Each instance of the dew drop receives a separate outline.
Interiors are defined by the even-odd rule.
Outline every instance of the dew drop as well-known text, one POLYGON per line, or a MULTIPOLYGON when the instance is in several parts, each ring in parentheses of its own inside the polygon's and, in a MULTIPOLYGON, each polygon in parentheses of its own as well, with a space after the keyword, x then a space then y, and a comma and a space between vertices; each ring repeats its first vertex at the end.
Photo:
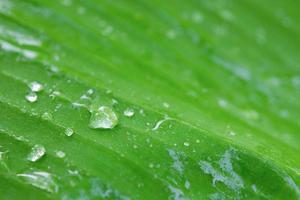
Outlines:
POLYGON ((56 154, 56 156, 60 158, 64 158, 65 157, 65 153, 62 151, 57 151, 56 154))
POLYGON ((52 193, 57 193, 58 191, 58 186, 53 177, 50 173, 41 171, 34 171, 36 172, 16 174, 19 178, 20 177, 27 182, 27 183, 43 190, 45 190, 52 193))
POLYGON ((31 92, 25 96, 25 98, 28 102, 32 103, 37 101, 38 97, 36 93, 32 92, 31 92))
POLYGON ((128 109, 124 110, 123 114, 125 115, 123 116, 130 117, 134 116, 134 114, 135 114, 133 109, 131 108, 126 108, 128 109))
POLYGON ((118 123, 118 118, 114 111, 109 107, 105 106, 101 106, 98 110, 94 111, 91 112, 90 122, 89 123, 89 127, 93 129, 111 129, 115 127, 118 123))
POLYGON ((56 98, 56 97, 61 95, 62 94, 58 91, 54 91, 48 96, 53 99, 56 98))
POLYGON ((65 131, 65 135, 69 137, 73 135, 74 134, 74 130, 71 128, 67 128, 65 131))
POLYGON ((34 81, 35 82, 31 82, 29 85, 29 89, 30 88, 32 92, 39 92, 43 90, 43 85, 39 83, 34 81))
POLYGON ((145 116, 145 113, 143 109, 140 109, 139 112, 142 116, 145 116))
POLYGON ((191 145, 187 142, 184 142, 184 146, 189 147, 191 145))
POLYGON ((42 158, 45 154, 46 152, 46 148, 45 150, 44 146, 37 144, 33 146, 30 153, 29 154, 27 158, 27 160, 32 161, 30 162, 35 162, 42 158))
POLYGON ((153 162, 152 164, 151 162, 149 165, 150 168, 153 168, 154 166, 153 162))
POLYGON ((116 99, 112 99, 112 104, 114 105, 118 104, 118 101, 116 99))
POLYGON ((190 183, 187 179, 185 182, 185 188, 188 189, 190 188, 190 183))
POLYGON ((165 108, 169 108, 171 106, 166 102, 164 102, 163 105, 165 108))
POLYGON ((47 120, 52 120, 53 118, 52 114, 47 112, 46 112, 42 114, 42 119, 47 120))
POLYGON ((87 92, 88 95, 90 95, 94 94, 94 90, 92 89, 88 89, 87 92))

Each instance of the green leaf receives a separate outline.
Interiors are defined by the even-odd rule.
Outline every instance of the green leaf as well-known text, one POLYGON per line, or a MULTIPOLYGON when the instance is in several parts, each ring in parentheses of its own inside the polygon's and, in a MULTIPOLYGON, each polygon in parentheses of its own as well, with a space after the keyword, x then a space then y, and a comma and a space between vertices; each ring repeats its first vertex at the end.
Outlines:
POLYGON ((206 1, 162 1, 50 0, 0 0, 0 199, 194 199, 300 199, 300 113, 299 99, 300 73, 299 67, 300 27, 299 2, 287 0, 269 1, 238 1, 228 0, 206 1))

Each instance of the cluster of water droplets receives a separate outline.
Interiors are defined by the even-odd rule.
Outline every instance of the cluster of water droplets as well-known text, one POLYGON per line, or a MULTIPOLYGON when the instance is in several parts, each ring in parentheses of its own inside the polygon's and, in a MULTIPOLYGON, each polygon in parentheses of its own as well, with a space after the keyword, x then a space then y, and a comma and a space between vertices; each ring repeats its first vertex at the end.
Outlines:
POLYGON ((37 101, 38 100, 38 96, 37 93, 42 91, 43 89, 43 85, 40 83, 35 81, 30 83, 29 84, 28 86, 30 90, 29 92, 25 97, 25 98, 28 102, 33 103, 37 101))

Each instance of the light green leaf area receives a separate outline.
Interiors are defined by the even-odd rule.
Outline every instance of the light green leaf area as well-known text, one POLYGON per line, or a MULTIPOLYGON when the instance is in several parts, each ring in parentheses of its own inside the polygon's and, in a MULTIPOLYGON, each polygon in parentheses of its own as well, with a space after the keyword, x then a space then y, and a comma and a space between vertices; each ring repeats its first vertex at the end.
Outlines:
POLYGON ((139 1, 77 0, 0 0, 0 199, 150 199, 213 199, 300 199, 300 91, 300 50, 299 1, 285 0, 243 0, 219 0, 213 1, 201 0, 139 1))

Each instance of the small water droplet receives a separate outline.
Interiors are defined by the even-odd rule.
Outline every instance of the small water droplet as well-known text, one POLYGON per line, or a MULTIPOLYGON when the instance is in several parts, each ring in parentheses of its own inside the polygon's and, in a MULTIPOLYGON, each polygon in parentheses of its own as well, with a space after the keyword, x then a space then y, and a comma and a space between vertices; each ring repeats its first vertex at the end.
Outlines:
POLYGON ((91 112, 90 122, 89 123, 89 127, 93 129, 111 129, 115 127, 118 123, 118 118, 114 111, 109 107, 105 106, 101 106, 98 110, 94 111, 91 112))
POLYGON ((187 179, 185 182, 185 188, 188 189, 190 188, 190 183, 187 179))
POLYGON ((219 98, 218 103, 220 107, 225 108, 227 105, 228 104, 226 100, 222 99, 220 99, 219 98))
POLYGON ((168 103, 164 102, 163 105, 165 108, 169 108, 170 106, 168 103))
POLYGON ((29 154, 27 158, 27 160, 32 161, 30 162, 35 162, 42 158, 45 154, 46 152, 46 148, 45 150, 44 146, 37 144, 33 146, 30 153, 29 154))
POLYGON ((53 118, 52 114, 47 112, 46 112, 42 114, 42 119, 47 120, 52 120, 53 118))
POLYGON ((149 165, 150 168, 153 168, 154 166, 153 162, 152 164, 151 162, 149 165))
POLYGON ((118 101, 116 99, 112 99, 112 104, 114 105, 118 104, 118 101))
MULTIPOLYGON (((59 69, 57 66, 52 66, 54 65, 50 66, 49 70, 50 70, 51 73, 55 74, 59 73, 60 70, 59 69)), ((54 58, 55 61, 59 61, 59 59, 60 59, 58 55, 57 54, 54 58)))
POLYGON ((145 116, 145 113, 143 109, 140 109, 139 113, 143 116, 145 116))
POLYGON ((80 99, 83 100, 90 100, 90 97, 87 95, 85 94, 81 96, 80 99))
POLYGON ((69 137, 73 135, 74 134, 74 130, 71 128, 67 128, 65 131, 65 135, 69 137))
POLYGON ((191 145, 187 142, 184 142, 184 146, 188 147, 189 146, 191 145))
POLYGON ((32 92, 31 92, 25 96, 25 98, 28 102, 32 103, 37 101, 38 97, 36 93, 32 92))
POLYGON ((62 151, 57 151, 56 154, 56 156, 60 158, 64 158, 65 157, 65 153, 62 151))
POLYGON ((230 132, 229 130, 229 135, 231 136, 235 136, 237 134, 235 132, 231 130, 230 132))
POLYGON ((87 92, 88 95, 92 95, 94 92, 94 90, 92 89, 88 89, 87 92))
POLYGON ((43 90, 43 85, 35 81, 33 83, 32 81, 29 85, 29 89, 30 88, 32 92, 39 92, 43 90))
POLYGON ((50 173, 46 172, 38 171, 34 171, 36 172, 16 174, 19 178, 20 177, 25 180, 28 184, 33 185, 33 186, 52 193, 57 193, 59 188, 53 177, 50 173))
POLYGON ((61 95, 62 94, 58 91, 54 91, 48 96, 53 99, 56 97, 61 95))
POLYGON ((130 117, 131 117, 135 114, 133 109, 131 108, 126 108, 128 109, 124 110, 123 114, 125 115, 123 116, 130 117))

